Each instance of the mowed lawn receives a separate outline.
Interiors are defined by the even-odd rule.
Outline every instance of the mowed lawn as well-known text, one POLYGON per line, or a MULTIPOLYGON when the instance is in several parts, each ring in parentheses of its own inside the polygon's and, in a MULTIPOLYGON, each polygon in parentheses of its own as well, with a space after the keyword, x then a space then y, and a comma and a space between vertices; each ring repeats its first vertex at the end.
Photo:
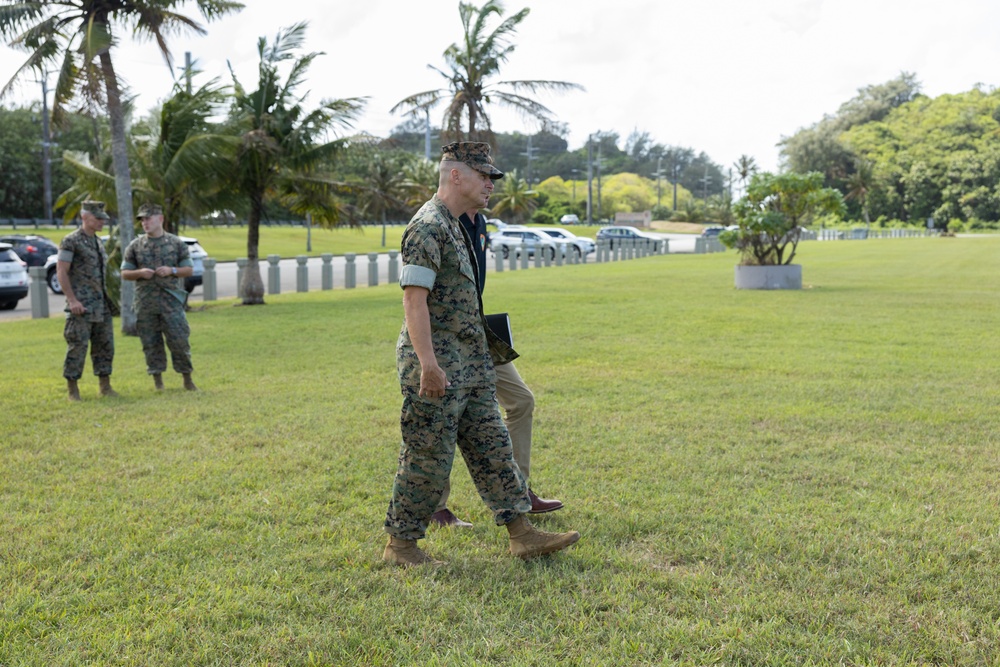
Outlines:
POLYGON ((383 521, 398 455, 399 394, 393 352, 402 316, 399 287, 275 296, 263 308, 217 303, 190 314, 198 394, 185 393, 172 372, 163 395, 153 392, 137 339, 118 336, 114 385, 123 398, 100 400, 88 363, 80 405, 63 398, 61 318, 0 324, 3 355, 0 454, 0 665, 851 665, 996 664, 1000 649, 1000 280, 1000 238, 803 242, 799 254, 808 288, 794 292, 735 291, 732 254, 674 256, 490 274, 486 309, 511 313, 522 375, 537 395, 532 487, 567 504, 565 510, 536 519, 547 530, 579 529, 582 541, 565 552, 526 564, 507 555, 506 531, 495 526, 458 461, 451 506, 474 530, 431 530, 422 544, 444 568, 403 570, 382 566, 383 521))

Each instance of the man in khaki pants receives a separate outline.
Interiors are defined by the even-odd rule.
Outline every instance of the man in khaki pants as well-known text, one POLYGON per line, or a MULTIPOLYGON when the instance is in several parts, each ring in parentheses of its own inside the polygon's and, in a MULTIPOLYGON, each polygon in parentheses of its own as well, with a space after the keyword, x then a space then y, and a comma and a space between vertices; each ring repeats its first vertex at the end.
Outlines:
MULTIPOLYGON (((525 480, 529 481, 534 401, 533 394, 524 382, 513 362, 495 366, 497 401, 504 411, 504 422, 509 432, 515 460, 519 467, 525 480)), ((487 233, 485 216, 472 209, 459 218, 471 244, 478 276, 478 287, 481 296, 485 286, 487 233)), ((471 523, 459 519, 447 506, 450 489, 450 483, 445 486, 437 511, 431 517, 431 522, 439 526, 472 527, 471 523)), ((564 507, 560 500, 539 498, 529 486, 528 492, 532 505, 530 513, 536 514, 554 511, 564 507)))

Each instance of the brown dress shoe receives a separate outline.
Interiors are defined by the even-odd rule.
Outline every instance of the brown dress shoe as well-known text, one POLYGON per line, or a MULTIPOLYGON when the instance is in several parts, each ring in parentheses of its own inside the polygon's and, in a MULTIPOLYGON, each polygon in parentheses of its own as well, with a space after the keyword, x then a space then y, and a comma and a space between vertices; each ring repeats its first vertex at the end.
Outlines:
POLYGON ((447 507, 432 514, 430 518, 430 523, 442 527, 468 528, 472 528, 473 524, 460 519, 451 512, 447 507))
POLYGON ((532 505, 530 513, 535 514, 545 513, 555 511, 563 508, 563 503, 557 499, 547 499, 539 498, 534 492, 529 489, 529 496, 532 505))

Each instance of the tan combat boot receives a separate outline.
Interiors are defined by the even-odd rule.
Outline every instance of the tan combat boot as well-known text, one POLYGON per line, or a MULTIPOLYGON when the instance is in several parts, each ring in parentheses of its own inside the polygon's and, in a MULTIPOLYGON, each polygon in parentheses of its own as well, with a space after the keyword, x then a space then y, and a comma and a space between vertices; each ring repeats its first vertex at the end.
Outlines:
POLYGON ((154 383, 155 391, 163 391, 164 387, 162 379, 162 375, 160 373, 156 373, 152 375, 154 383))
POLYGON ((185 390, 192 391, 197 391, 197 388, 192 379, 190 373, 183 373, 183 385, 185 390))
POLYGON ((71 379, 67 379, 68 393, 68 400, 73 401, 80 401, 81 399, 79 392, 77 381, 71 379))
POLYGON ((525 560, 538 556, 554 552, 566 548, 579 540, 580 535, 576 530, 564 533, 552 533, 541 531, 534 527, 523 515, 507 524, 510 540, 510 552, 514 555, 525 560))
POLYGON ((391 564, 408 567, 428 564, 435 566, 444 565, 444 562, 431 558, 418 547, 416 541, 390 537, 383 553, 383 560, 391 564))
POLYGON ((103 397, 119 397, 119 394, 113 390, 110 384, 110 376, 103 375, 105 376, 99 376, 100 394, 103 397))

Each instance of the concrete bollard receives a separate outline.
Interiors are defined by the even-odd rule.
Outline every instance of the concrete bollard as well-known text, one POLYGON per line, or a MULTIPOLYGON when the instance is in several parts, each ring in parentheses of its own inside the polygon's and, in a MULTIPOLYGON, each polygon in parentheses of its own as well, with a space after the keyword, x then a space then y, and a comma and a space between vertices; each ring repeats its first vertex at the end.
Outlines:
POLYGON ((308 256, 304 255, 298 255, 296 258, 296 288, 297 292, 309 292, 308 272, 308 268, 307 264, 308 260, 308 256))
POLYGON ((369 260, 368 271, 368 286, 371 287, 377 286, 379 281, 378 268, 378 259, 379 255, 375 251, 367 254, 369 260))
POLYGON ((561 244, 557 244, 554 250, 553 256, 554 258, 554 262, 557 267, 563 265, 565 249, 565 246, 561 244))
POLYGON ((505 246, 501 244, 500 246, 494 249, 495 268, 497 273, 504 272, 504 262, 502 250, 505 246))
POLYGON ((248 258, 237 258, 236 262, 237 266, 237 297, 242 299, 244 297, 243 290, 243 277, 245 269, 249 262, 248 258))
MULTIPOLYGON (((525 270, 529 268, 529 257, 527 252, 523 251, 521 254, 520 259, 521 268, 525 270)), ((541 249, 536 248, 536 256, 541 249)))
POLYGON ((356 253, 345 253, 344 257, 346 262, 345 269, 345 288, 352 289, 356 287, 356 265, 355 261, 356 257, 356 253))
POLYGON ((619 261, 619 255, 621 251, 621 240, 616 244, 612 241, 611 254, 611 261, 615 262, 619 261))
POLYGON ((280 280, 280 267, 279 265, 280 259, 279 255, 272 254, 267 256, 268 268, 268 294, 280 294, 281 289, 280 280))
POLYGON ((208 257, 203 260, 204 273, 203 271, 203 301, 213 301, 217 300, 217 277, 215 269, 216 265, 216 260, 212 258, 208 257))
POLYGON ((326 252, 319 256, 323 261, 323 266, 320 267, 319 274, 320 289, 328 290, 333 289, 333 255, 327 252, 326 252))
POLYGON ((32 315, 33 319, 49 317, 48 299, 46 279, 47 275, 47 269, 43 266, 29 267, 29 286, 32 315))
POLYGON ((517 253, 516 251, 517 247, 512 247, 508 246, 508 251, 509 269, 513 271, 517 269, 517 253))
POLYGON ((333 259, 333 255, 329 253, 325 253, 321 255, 321 257, 323 263, 321 269, 321 290, 332 290, 334 286, 334 278, 332 261, 333 259))
POLYGON ((399 251, 395 250, 388 251, 389 258, 388 275, 388 281, 390 284, 399 282, 399 258, 398 260, 399 251))
POLYGON ((541 268, 542 266, 542 253, 540 253, 536 252, 534 258, 534 264, 535 268, 541 268))

